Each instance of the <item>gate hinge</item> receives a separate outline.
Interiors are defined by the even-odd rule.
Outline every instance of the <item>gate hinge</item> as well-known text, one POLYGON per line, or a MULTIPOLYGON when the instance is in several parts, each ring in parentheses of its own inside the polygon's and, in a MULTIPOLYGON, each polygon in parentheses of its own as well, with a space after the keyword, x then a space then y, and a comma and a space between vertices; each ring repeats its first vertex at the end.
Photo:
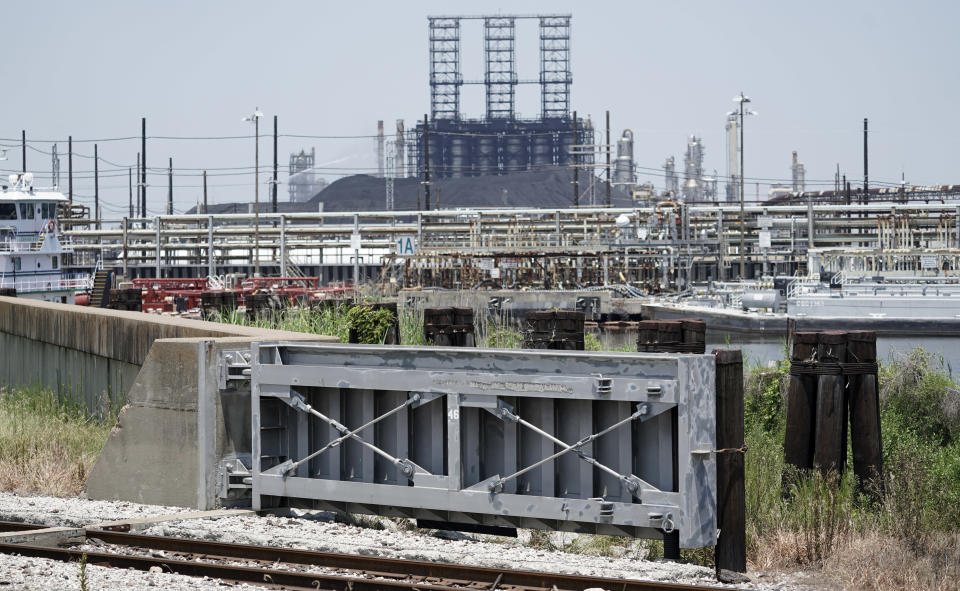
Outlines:
POLYGON ((229 458, 221 461, 218 466, 217 475, 217 486, 219 493, 219 498, 224 499, 230 498, 232 491, 252 489, 252 476, 248 468, 240 458, 229 458))
POLYGON ((228 382, 232 380, 241 381, 250 381, 251 369, 250 363, 251 355, 248 351, 236 350, 232 351, 221 351, 218 366, 218 385, 220 389, 226 389, 228 382))

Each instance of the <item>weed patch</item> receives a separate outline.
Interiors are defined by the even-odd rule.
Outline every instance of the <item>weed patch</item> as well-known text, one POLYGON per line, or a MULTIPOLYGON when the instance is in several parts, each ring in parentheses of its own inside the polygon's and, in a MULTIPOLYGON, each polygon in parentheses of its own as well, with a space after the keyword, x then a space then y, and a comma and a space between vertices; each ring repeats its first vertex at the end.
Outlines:
POLYGON ((89 418, 82 407, 58 399, 55 393, 47 390, 1 388, 0 393, 0 489, 28 493, 38 493, 59 496, 77 495, 82 491, 86 478, 110 431, 113 420, 103 421, 89 418))

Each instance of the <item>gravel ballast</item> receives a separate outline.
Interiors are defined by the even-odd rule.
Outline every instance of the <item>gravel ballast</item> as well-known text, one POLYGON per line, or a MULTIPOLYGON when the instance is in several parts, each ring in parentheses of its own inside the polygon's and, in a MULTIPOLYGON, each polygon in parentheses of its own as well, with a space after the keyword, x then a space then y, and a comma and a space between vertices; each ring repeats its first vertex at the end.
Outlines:
MULTIPOLYGON (((699 566, 659 560, 646 560, 646 549, 639 543, 618 545, 613 556, 566 552, 527 545, 525 531, 519 539, 462 534, 451 532, 411 529, 401 520, 362 518, 365 527, 332 521, 328 513, 297 513, 292 516, 235 516, 212 519, 175 520, 153 525, 141 532, 148 535, 184 537, 203 540, 450 563, 496 568, 530 570, 577 575, 647 580, 727 587, 716 582, 713 570, 699 566)), ((81 499, 28 496, 0 492, 0 520, 40 523, 53 526, 83 526, 111 520, 132 519, 187 512, 191 509, 81 499)), ((0 556, 0 581, 12 581, 14 588, 45 589, 79 589, 78 567, 41 559, 0 556)), ((119 571, 90 566, 87 578, 98 583, 90 588, 131 587, 149 587, 207 589, 202 580, 168 574, 119 571), (180 588, 181 580, 193 581, 194 586, 180 588)), ((754 572, 754 581, 736 588, 800 591, 813 588, 801 583, 765 576, 758 581, 754 572)), ((590 538, 575 539, 577 535, 556 533, 549 536, 553 547, 590 547, 590 538)), ((224 588, 221 583, 211 580, 209 589, 224 588)))

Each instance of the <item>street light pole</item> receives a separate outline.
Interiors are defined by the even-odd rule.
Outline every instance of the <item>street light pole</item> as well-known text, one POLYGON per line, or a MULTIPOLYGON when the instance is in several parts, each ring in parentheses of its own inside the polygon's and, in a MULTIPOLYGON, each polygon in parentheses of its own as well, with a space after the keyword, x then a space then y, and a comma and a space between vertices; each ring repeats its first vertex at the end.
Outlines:
POLYGON ((241 120, 255 123, 255 208, 254 215, 255 219, 254 236, 254 276, 260 277, 259 254, 259 119, 264 115, 257 107, 252 115, 241 120))
POLYGON ((740 124, 740 225, 740 244, 739 248, 740 260, 740 277, 742 281, 745 276, 745 220, 744 185, 744 111, 744 99, 743 94, 741 91, 739 108, 740 124))
POLYGON ((744 104, 751 102, 749 97, 746 97, 742 92, 736 97, 732 101, 739 103, 740 163, 740 220, 739 224, 740 244, 739 248, 740 270, 740 279, 743 279, 745 275, 745 215, 744 192, 744 118, 745 114, 757 114, 753 112, 744 113, 744 104))

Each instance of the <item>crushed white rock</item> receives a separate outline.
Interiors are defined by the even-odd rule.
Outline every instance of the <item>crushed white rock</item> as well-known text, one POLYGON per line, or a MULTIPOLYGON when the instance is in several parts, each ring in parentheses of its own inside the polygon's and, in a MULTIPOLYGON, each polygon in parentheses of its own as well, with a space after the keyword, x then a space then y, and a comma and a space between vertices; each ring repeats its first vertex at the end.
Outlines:
MULTIPOLYGON (((250 591, 262 591, 268 588, 260 586, 226 584, 217 580, 164 573, 146 572, 86 565, 86 589, 146 589, 153 588, 174 591, 223 591, 227 589, 250 591)), ((0 589, 40 591, 78 591, 82 589, 79 563, 68 563, 46 559, 2 554, 0 558, 0 589)))
MULTIPOLYGON (((646 560, 646 549, 640 544, 625 546, 617 557, 580 554, 532 547, 517 539, 420 530, 408 531, 391 519, 367 520, 379 524, 379 528, 354 526, 330 520, 329 514, 300 512, 294 517, 271 515, 171 521, 154 525, 141 532, 148 535, 174 536, 213 541, 294 548, 305 550, 346 553, 509 569, 532 570, 575 575, 648 580, 733 588, 717 582, 712 569, 660 560, 646 560)), ((79 526, 105 521, 187 512, 192 510, 121 502, 93 501, 75 498, 27 497, 0 492, 0 519, 41 523, 60 526, 79 526)), ((814 587, 783 578, 769 575, 735 587, 760 590, 805 591, 814 587)), ((565 547, 577 536, 557 533, 550 538, 555 546, 565 547)), ((144 577, 142 585, 149 586, 147 578, 173 575, 123 571, 132 577, 144 577)), ((10 557, 0 556, 0 581, 5 573, 10 557)), ((73 588, 67 584, 50 588, 73 588)))
POLYGON ((125 519, 134 519, 195 511, 186 508, 139 504, 119 501, 98 501, 79 498, 64 498, 41 496, 25 496, 9 492, 0 492, 0 520, 30 523, 41 523, 48 526, 73 527, 85 526, 106 521, 125 519))

